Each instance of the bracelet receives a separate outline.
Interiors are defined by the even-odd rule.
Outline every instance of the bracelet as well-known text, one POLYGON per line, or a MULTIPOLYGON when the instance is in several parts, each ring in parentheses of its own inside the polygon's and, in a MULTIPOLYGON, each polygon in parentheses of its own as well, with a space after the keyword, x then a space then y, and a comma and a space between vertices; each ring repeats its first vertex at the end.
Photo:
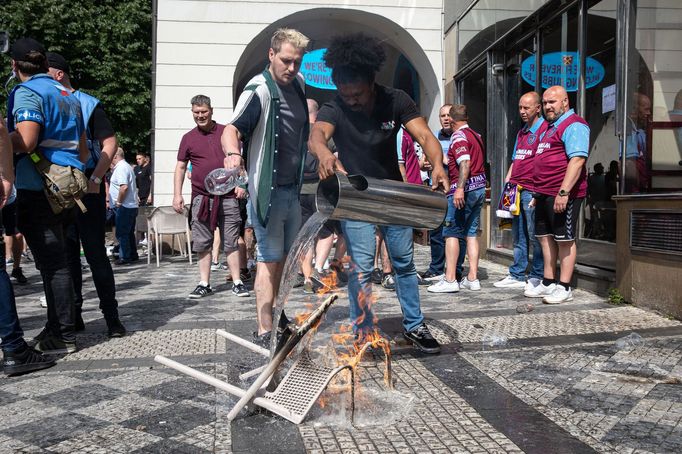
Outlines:
POLYGON ((228 158, 230 156, 237 155, 241 157, 241 153, 232 152, 228 152, 227 154, 228 158))

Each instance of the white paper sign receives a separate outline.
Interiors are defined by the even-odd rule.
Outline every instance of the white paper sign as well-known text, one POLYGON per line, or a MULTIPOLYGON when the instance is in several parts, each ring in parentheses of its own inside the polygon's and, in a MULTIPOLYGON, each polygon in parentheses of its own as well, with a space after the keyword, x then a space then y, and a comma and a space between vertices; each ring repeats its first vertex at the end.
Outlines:
POLYGON ((614 84, 604 88, 602 92, 602 113, 610 112, 615 110, 616 102, 616 85, 614 84))

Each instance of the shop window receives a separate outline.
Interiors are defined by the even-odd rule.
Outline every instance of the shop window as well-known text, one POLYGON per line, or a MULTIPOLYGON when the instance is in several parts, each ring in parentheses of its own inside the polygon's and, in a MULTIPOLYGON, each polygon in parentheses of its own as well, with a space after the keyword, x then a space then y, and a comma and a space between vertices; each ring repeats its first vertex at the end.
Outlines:
POLYGON ((638 2, 633 46, 629 50, 628 81, 626 107, 628 118, 626 122, 623 191, 627 194, 682 191, 682 30, 680 26, 682 19, 682 3, 659 0, 652 0, 645 2, 638 2))

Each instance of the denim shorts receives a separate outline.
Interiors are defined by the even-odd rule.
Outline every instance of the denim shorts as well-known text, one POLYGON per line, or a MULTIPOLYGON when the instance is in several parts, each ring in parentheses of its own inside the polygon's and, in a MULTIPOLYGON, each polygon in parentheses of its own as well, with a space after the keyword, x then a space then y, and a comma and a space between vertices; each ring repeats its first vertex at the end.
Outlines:
POLYGON ((455 208, 453 195, 448 196, 448 207, 444 225, 442 231, 445 238, 449 237, 462 238, 478 236, 480 228, 480 214, 485 198, 485 188, 479 188, 465 193, 465 206, 461 209, 455 208))
POLYGON ((248 205, 248 215, 255 233, 257 244, 257 262, 278 262, 283 260, 288 253, 297 235, 301 225, 301 211, 297 184, 283 186, 278 186, 272 191, 270 212, 267 226, 260 225, 256 211, 254 200, 250 199, 248 205))

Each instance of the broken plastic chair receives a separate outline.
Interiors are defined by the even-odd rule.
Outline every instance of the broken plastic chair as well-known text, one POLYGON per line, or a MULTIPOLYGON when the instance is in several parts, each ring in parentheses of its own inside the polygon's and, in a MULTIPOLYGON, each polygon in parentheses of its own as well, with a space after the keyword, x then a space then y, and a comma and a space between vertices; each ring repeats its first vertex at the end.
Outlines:
MULTIPOLYGON (((284 378, 272 392, 268 392, 266 389, 272 378, 287 357, 312 328, 317 326, 323 315, 336 300, 338 295, 331 295, 298 326, 289 324, 281 342, 269 362, 263 367, 242 375, 245 378, 259 373, 255 380, 247 390, 243 389, 159 355, 153 359, 158 362, 240 398, 228 414, 228 419, 232 421, 247 404, 252 403, 268 410, 296 424, 301 423, 315 402, 334 377, 344 369, 350 372, 351 419, 354 411, 354 396, 355 384, 354 369, 350 364, 333 368, 317 365, 311 359, 306 349, 301 352, 284 378)), ((264 356, 270 356, 270 351, 223 330, 217 330, 217 334, 264 356)))

